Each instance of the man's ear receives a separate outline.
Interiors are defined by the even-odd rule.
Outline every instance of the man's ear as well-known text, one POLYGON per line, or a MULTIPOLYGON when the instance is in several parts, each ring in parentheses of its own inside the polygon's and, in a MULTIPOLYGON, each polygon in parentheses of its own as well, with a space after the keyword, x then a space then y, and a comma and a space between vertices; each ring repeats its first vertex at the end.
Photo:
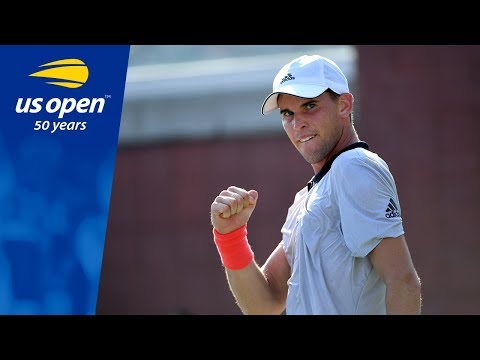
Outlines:
POLYGON ((340 95, 339 99, 339 103, 341 116, 345 116, 347 117, 352 113, 353 109, 354 98, 352 94, 350 93, 345 93, 340 95))

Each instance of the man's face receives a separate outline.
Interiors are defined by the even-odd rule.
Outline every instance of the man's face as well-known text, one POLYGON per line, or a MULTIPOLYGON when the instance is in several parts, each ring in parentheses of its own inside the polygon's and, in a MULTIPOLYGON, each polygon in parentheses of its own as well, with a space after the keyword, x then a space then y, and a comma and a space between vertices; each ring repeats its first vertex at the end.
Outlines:
POLYGON ((278 96, 278 103, 282 120, 283 126, 288 136, 294 145, 308 163, 313 164, 321 162, 332 151, 342 135, 344 123, 341 117, 341 102, 338 98, 334 99, 329 93, 325 92, 318 97, 310 99, 283 94, 278 96))

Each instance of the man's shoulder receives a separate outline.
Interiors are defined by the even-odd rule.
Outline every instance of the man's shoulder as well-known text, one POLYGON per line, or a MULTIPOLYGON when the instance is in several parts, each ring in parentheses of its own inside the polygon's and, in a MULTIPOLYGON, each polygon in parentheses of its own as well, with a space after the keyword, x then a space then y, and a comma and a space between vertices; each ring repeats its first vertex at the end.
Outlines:
POLYGON ((305 187, 304 187, 295 194, 294 202, 295 200, 295 202, 300 198, 306 194, 308 193, 308 189, 306 185, 305 187))
POLYGON ((365 168, 366 169, 378 169, 383 171, 388 170, 388 166, 386 162, 376 153, 367 149, 361 148, 357 148, 345 152, 339 155, 332 165, 333 172, 353 172, 358 173, 359 169, 365 168))
POLYGON ((368 149, 362 148, 356 148, 349 150, 342 153, 336 158, 332 166, 339 163, 348 163, 358 161, 362 161, 370 159, 370 160, 377 161, 382 158, 378 154, 368 149))

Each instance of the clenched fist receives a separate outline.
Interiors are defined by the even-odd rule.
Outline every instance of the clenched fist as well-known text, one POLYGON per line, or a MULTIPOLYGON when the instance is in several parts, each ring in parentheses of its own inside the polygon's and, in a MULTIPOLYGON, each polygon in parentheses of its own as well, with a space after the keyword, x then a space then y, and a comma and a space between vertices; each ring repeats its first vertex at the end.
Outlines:
POLYGON ((215 199, 211 205, 211 222, 213 226, 219 233, 224 234, 231 232, 241 227, 247 223, 256 205, 258 197, 257 191, 253 190, 248 191, 242 188, 231 186, 227 189, 222 191, 215 199))

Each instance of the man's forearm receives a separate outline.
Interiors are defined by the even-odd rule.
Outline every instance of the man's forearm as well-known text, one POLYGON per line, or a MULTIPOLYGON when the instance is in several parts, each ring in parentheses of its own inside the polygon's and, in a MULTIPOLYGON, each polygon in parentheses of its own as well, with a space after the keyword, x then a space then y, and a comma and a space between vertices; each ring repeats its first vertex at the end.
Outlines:
POLYGON ((243 314, 249 315, 262 314, 272 315, 277 314, 281 314, 284 310, 281 302, 275 300, 273 291, 261 270, 254 260, 248 266, 240 270, 232 270, 226 269, 227 279, 232 293, 237 303, 243 314))

